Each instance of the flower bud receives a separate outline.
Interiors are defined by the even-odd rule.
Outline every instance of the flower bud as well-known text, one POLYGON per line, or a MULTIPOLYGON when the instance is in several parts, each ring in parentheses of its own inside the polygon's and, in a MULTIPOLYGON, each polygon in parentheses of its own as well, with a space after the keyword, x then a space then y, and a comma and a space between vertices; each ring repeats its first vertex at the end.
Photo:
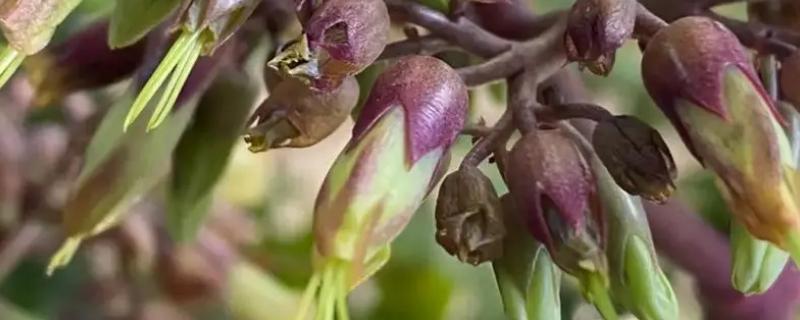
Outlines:
POLYGON ((490 180, 477 168, 473 166, 465 165, 455 172, 447 176, 442 183, 437 200, 435 213, 436 221, 436 241, 450 254, 455 256, 461 261, 475 265, 498 258, 503 255, 503 241, 506 232, 503 222, 503 210, 497 194, 490 180))
POLYGON ((676 168, 668 147, 657 131, 635 117, 627 116, 618 116, 606 121, 599 122, 594 131, 592 141, 596 153, 618 185, 631 195, 639 195, 646 199, 657 202, 663 202, 670 196, 675 187, 674 180, 677 176, 676 168))
POLYGON ((51 40, 56 28, 82 0, 33 0, 17 1, 5 1, 0 4, 0 28, 7 44, 0 49, 0 88, 8 81, 18 68, 26 56, 32 55, 43 49, 51 40))
POLYGON ((509 188, 519 210, 525 216, 533 236, 548 247, 555 262, 564 270, 572 274, 579 273, 582 269, 593 270, 605 270, 606 264, 603 252, 604 238, 603 222, 597 197, 594 178, 584 158, 575 143, 562 133, 560 129, 542 129, 533 134, 526 135, 517 142, 509 155, 508 172, 509 188))
POLYGON ((735 289, 747 295, 763 293, 772 286, 783 271, 789 257, 788 253, 765 241, 754 238, 741 224, 735 221, 731 221, 730 239, 732 260, 732 284, 735 289))
MULTIPOLYGON (((333 164, 318 195, 314 212, 314 232, 317 251, 323 261, 309 285, 312 291, 315 284, 320 286, 321 305, 331 303, 324 298, 337 299, 339 303, 338 311, 346 310, 342 299, 350 289, 378 270, 389 257, 389 245, 405 226, 427 194, 442 176, 449 161, 449 148, 462 129, 465 120, 468 97, 466 85, 453 69, 438 59, 425 56, 409 56, 399 60, 379 76, 354 127, 351 140, 333 164)), ((325 309, 318 312, 328 314, 334 310, 325 309)))
POLYGON ((508 187, 519 211, 527 220, 529 228, 535 238, 546 246, 554 262, 566 272, 578 278, 583 287, 585 297, 596 306, 606 319, 616 318, 616 314, 608 296, 607 288, 608 284, 607 263, 604 250, 606 237, 603 218, 596 191, 595 180, 585 159, 575 143, 559 129, 540 129, 521 138, 511 150, 507 167, 508 187))
POLYGON ((278 70, 285 74, 310 81, 314 88, 326 91, 337 87, 349 76, 357 74, 375 61, 382 52, 388 40, 390 23, 387 7, 382 0, 363 0, 359 1, 343 0, 328 0, 319 5, 304 25, 304 33, 269 62, 269 66, 278 70))
POLYGON ((792 252, 793 257, 800 258, 800 236, 797 231, 800 224, 798 215, 796 174, 789 144, 780 124, 782 118, 778 115, 774 105, 759 82, 746 53, 734 35, 717 22, 707 18, 687 17, 674 22, 656 35, 650 42, 644 54, 642 70, 644 83, 649 93, 681 134, 684 141, 701 163, 714 171, 721 180, 721 191, 734 215, 757 238, 769 241, 792 252))
POLYGON ((650 233, 646 214, 639 199, 628 194, 619 187, 599 158, 592 158, 592 165, 597 181, 599 195, 602 201, 608 228, 608 243, 606 250, 609 266, 609 271, 614 297, 639 319, 646 320, 660 320, 679 319, 679 304, 669 281, 660 267, 650 233))
POLYGON ((205 31, 203 49, 204 53, 210 54, 232 36, 254 11, 260 2, 257 0, 192 0, 183 13, 181 24, 183 28, 195 31, 205 31))
POLYGON ((0 7, 0 27, 8 44, 18 52, 25 55, 32 55, 43 49, 51 40, 56 28, 82 0, 17 0, 15 1, 4 1, 0 7))
POLYGON ((300 81, 290 78, 284 80, 271 92, 269 97, 256 111, 250 121, 252 128, 248 130, 245 139, 251 152, 261 152, 273 148, 298 148, 307 147, 315 144, 327 137, 337 129, 349 116, 357 102, 359 94, 359 85, 353 77, 348 77, 341 86, 331 91, 325 92, 312 89, 300 81))
POLYGON ((145 41, 127 47, 111 51, 107 44, 108 30, 108 22, 104 21, 93 25, 74 35, 61 44, 46 49, 42 52, 27 59, 25 64, 31 84, 36 90, 34 105, 45 106, 56 102, 69 94, 82 90, 100 88, 128 78, 142 64, 145 53, 145 41))
POLYGON ((569 13, 567 30, 565 37, 565 43, 568 59, 572 61, 579 61, 597 75, 606 75, 610 73, 614 63, 616 50, 632 35, 634 28, 638 3, 634 0, 578 0, 573 5, 569 13))

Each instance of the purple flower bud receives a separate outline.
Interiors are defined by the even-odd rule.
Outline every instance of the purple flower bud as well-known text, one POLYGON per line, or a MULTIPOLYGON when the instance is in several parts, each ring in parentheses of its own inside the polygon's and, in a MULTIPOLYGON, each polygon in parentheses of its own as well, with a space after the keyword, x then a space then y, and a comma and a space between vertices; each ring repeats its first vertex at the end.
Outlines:
POLYGON ((781 126, 782 119, 776 110, 775 105, 756 76, 747 54, 734 35, 719 23, 707 18, 687 17, 676 21, 658 33, 650 42, 644 54, 642 71, 644 83, 649 93, 678 130, 686 144, 701 163, 716 173, 719 187, 731 210, 752 235, 793 252, 794 259, 800 259, 800 203, 796 200, 798 194, 796 165, 792 159, 790 146, 781 126))
POLYGON ((498 196, 491 182, 478 168, 471 166, 462 166, 459 170, 447 176, 442 183, 437 200, 435 213, 436 221, 436 241, 450 254, 455 256, 461 261, 475 265, 498 258, 503 255, 503 242, 506 232, 503 219, 503 208, 498 196))
POLYGON ((433 57, 421 56, 409 56, 399 60, 379 76, 355 125, 353 136, 330 170, 317 198, 314 223, 315 239, 319 253, 324 257, 333 257, 349 262, 354 271, 350 283, 357 283, 367 276, 362 268, 399 234, 430 190, 441 178, 449 162, 448 151, 464 124, 468 99, 467 88, 456 72, 445 63, 433 57))
MULTIPOLYGON (((723 104, 722 89, 723 71, 730 66, 738 69, 755 84, 759 83, 752 65, 745 50, 741 45, 735 35, 719 23, 709 18, 699 17, 688 17, 677 20, 663 29, 650 40, 642 58, 642 75, 644 84, 648 92, 656 103, 673 123, 692 152, 697 155, 687 135, 686 129, 679 120, 675 109, 677 100, 686 100, 723 118, 727 118, 727 107, 723 104)), ((766 98, 766 93, 762 86, 756 85, 756 90, 766 98)), ((773 104, 768 101, 770 108, 776 117, 780 118, 773 104)))
POLYGON ((594 131, 592 141, 595 151, 617 184, 624 190, 633 195, 638 195, 651 201, 662 202, 666 200, 675 188, 674 181, 677 176, 677 171, 669 149, 660 135, 657 131, 635 117, 627 116, 618 116, 606 121, 599 122, 594 131))
POLYGON ((603 272, 606 268, 606 260, 604 255, 605 237, 604 223, 599 204, 594 177, 588 164, 575 143, 559 129, 541 129, 536 132, 524 136, 516 143, 509 156, 507 171, 509 189, 520 213, 524 215, 534 237, 548 248, 554 261, 563 269, 573 275, 599 271, 603 272))
POLYGON ((632 35, 635 23, 637 4, 636 0, 578 0, 571 8, 568 19, 568 24, 565 39, 565 44, 569 60, 581 62, 594 73, 600 75, 607 75, 612 70, 616 50, 632 35))
POLYGON ((340 87, 328 92, 319 91, 310 88, 299 80, 289 78, 283 81, 274 88, 269 97, 256 111, 249 122, 256 126, 249 130, 245 138, 251 152, 259 152, 274 148, 298 148, 311 146, 324 139, 336 130, 350 115, 357 102, 359 95, 359 89, 357 81, 352 77, 348 77, 340 87))
POLYGON ((343 0, 328 0, 317 6, 304 27, 304 34, 290 46, 277 55, 268 65, 290 75, 310 79, 315 89, 328 90, 338 87, 346 77, 357 74, 375 61, 382 52, 388 40, 390 23, 387 7, 382 0, 363 0, 359 1, 343 0))
POLYGON ((460 77, 450 66, 438 59, 425 56, 409 56, 399 60, 377 79, 353 129, 353 140, 359 140, 386 113, 393 108, 402 107, 406 115, 407 137, 407 160, 411 165, 433 149, 450 146, 462 129, 465 120, 468 98, 466 86, 460 77))
POLYGON ((82 90, 101 88, 129 77, 142 64, 145 53, 145 40, 126 47, 114 50, 110 49, 107 44, 108 30, 108 22, 104 21, 95 24, 72 36, 63 43, 46 49, 39 54, 29 57, 25 63, 31 83, 36 89, 34 104, 42 106, 56 102, 68 94, 82 90))

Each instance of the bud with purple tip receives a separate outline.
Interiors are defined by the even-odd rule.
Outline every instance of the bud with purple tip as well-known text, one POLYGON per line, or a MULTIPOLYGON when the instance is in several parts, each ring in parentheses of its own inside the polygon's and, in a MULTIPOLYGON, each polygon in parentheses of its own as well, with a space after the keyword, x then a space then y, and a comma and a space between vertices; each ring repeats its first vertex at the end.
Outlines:
POLYGON ((634 0, 577 0, 569 12, 567 29, 565 37, 565 44, 569 60, 580 62, 594 73, 600 75, 605 75, 609 74, 614 64, 615 52, 632 35, 635 24, 637 7, 638 3, 634 0))
POLYGON ((349 76, 357 74, 375 61, 383 50, 388 40, 390 23, 387 7, 382 0, 363 0, 359 1, 343 0, 327 0, 309 10, 311 1, 303 1, 298 9, 313 12, 304 23, 304 33, 280 52, 267 65, 287 75, 308 81, 316 89, 325 91, 335 89, 349 76))
POLYGON ((312 293, 319 287, 319 298, 317 312, 328 315, 334 312, 347 312, 343 302, 347 292, 379 269, 389 259, 389 244, 403 229, 428 193, 443 175, 449 159, 449 148, 462 129, 465 121, 468 97, 466 85, 453 69, 439 59, 423 56, 411 56, 400 59, 379 76, 353 129, 353 137, 332 166, 318 195, 314 215, 314 231, 316 248, 321 260, 309 286, 312 293))
POLYGON ((597 193, 596 183, 590 167, 576 143, 560 129, 540 129, 522 137, 515 145, 510 154, 507 169, 508 185, 519 212, 525 216, 534 238, 546 246, 554 262, 565 271, 580 280, 587 300, 592 302, 606 319, 616 319, 616 313, 607 292, 608 285, 607 262, 605 255, 605 225, 597 193))
POLYGON ((783 120, 776 110, 774 103, 759 82, 747 53, 737 40, 736 36, 719 23, 707 18, 687 17, 676 21, 653 37, 644 53, 642 64, 643 79, 648 92, 680 133, 685 143, 700 162, 717 174, 721 191, 734 215, 755 237, 769 241, 791 252, 796 261, 800 257, 800 209, 798 205, 796 171, 791 154, 791 148, 781 126, 783 120))

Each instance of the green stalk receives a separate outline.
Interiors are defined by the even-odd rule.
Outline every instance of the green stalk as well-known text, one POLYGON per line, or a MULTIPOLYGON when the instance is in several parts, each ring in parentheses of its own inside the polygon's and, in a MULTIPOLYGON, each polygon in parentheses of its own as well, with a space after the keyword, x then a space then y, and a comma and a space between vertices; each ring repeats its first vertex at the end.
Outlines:
POLYGON ((0 52, 0 88, 2 88, 20 66, 25 57, 25 56, 9 46, 5 46, 0 52))
POLYGON ((147 131, 150 131, 158 126, 164 121, 175 104, 194 66, 200 55, 202 48, 201 42, 192 42, 185 56, 179 63, 173 72, 164 92, 148 124, 147 131))
POLYGON ((124 130, 127 130, 143 111, 167 79, 173 72, 178 64, 182 62, 186 57, 193 44, 198 41, 198 33, 189 33, 183 32, 175 42, 134 101, 129 112, 124 121, 124 130))
POLYGON ((338 287, 336 294, 338 320, 349 320, 349 315, 347 301, 347 297, 349 292, 348 287, 348 281, 347 277, 348 273, 348 270, 346 262, 342 261, 339 265, 336 272, 337 276, 336 286, 338 287))
POLYGON ((306 320, 308 312, 320 286, 320 274, 316 271, 312 276, 302 296, 299 306, 297 314, 295 317, 295 320, 306 320))

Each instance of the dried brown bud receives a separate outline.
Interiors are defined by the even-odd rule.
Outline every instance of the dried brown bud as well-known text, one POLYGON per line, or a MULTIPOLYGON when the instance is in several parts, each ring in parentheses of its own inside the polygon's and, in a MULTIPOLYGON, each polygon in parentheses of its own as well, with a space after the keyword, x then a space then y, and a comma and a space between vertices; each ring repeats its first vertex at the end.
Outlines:
POLYGON ((250 152, 261 152, 273 148, 301 148, 313 145, 330 135, 334 131, 348 118, 358 99, 359 89, 357 81, 352 77, 348 77, 340 87, 328 92, 319 91, 310 88, 300 80, 289 78, 278 85, 267 100, 260 106, 250 120, 250 124, 255 126, 250 129, 245 137, 245 141, 249 144, 250 152))
POLYGON ((497 194, 490 180, 476 167, 465 165, 445 178, 440 189, 435 212, 437 229, 436 240, 448 253, 455 256, 461 261, 475 265, 498 258, 503 255, 503 241, 506 232, 503 222, 503 209, 497 194))
POLYGON ((633 0, 578 0, 571 8, 568 19, 568 24, 565 39, 565 44, 569 60, 580 62, 594 73, 600 75, 607 75, 613 67, 615 56, 615 51, 632 35, 635 24, 637 2, 633 0))
POLYGON ((633 195, 637 195, 652 201, 663 202, 669 197, 674 189, 674 180, 677 176, 677 171, 668 147, 658 132, 647 124, 634 117, 628 116, 618 116, 606 121, 600 122, 595 129, 592 141, 595 151, 618 185, 627 192, 633 195))

